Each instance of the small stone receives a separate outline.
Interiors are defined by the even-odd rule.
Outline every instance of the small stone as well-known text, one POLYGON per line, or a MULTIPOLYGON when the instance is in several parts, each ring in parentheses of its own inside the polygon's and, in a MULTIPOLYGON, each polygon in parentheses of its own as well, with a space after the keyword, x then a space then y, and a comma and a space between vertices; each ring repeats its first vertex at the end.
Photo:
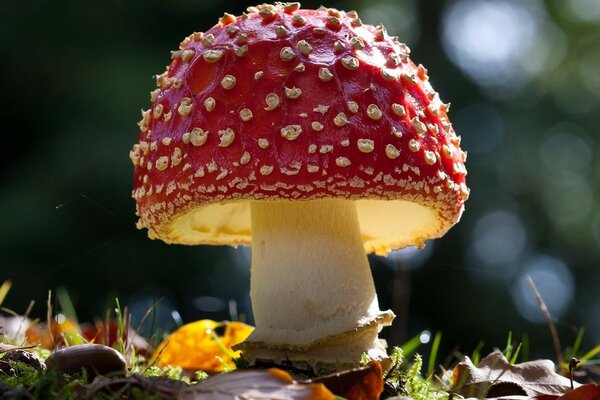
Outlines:
POLYGON ((16 376, 18 373, 9 363, 16 362, 22 363, 27 366, 37 370, 45 370, 46 366, 43 360, 35 354, 29 351, 6 345, 2 345, 7 347, 4 351, 4 347, 0 347, 0 351, 3 353, 0 359, 0 374, 4 374, 12 376, 16 376))
POLYGON ((80 373, 83 368, 86 371, 88 380, 91 382, 96 376, 105 375, 125 375, 126 371, 126 362, 122 354, 110 347, 99 344, 83 344, 67 347, 53 352, 46 360, 46 366, 50 369, 56 369, 65 374, 75 374, 80 373))

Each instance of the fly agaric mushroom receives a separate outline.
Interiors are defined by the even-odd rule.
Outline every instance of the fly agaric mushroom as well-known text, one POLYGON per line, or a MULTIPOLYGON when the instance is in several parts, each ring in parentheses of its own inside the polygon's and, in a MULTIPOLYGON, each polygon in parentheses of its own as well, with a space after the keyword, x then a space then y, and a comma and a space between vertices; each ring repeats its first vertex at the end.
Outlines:
POLYGON ((152 108, 142 112, 139 140, 129 155, 135 165, 133 198, 137 201, 138 228, 147 228, 149 236, 169 243, 229 245, 252 245, 251 296, 256 329, 241 347, 247 359, 341 366, 356 364, 364 351, 374 358, 385 357, 385 344, 377 337, 382 327, 390 324, 394 316, 391 311, 380 311, 366 252, 384 255, 391 250, 411 245, 423 246, 427 239, 440 237, 459 219, 469 192, 465 183, 465 154, 447 116, 447 109, 429 83, 426 69, 411 62, 407 46, 388 36, 383 26, 364 25, 355 13, 331 9, 305 10, 297 3, 253 6, 241 17, 225 14, 216 25, 204 33, 193 33, 181 43, 166 71, 156 77, 158 88, 151 93, 152 108))

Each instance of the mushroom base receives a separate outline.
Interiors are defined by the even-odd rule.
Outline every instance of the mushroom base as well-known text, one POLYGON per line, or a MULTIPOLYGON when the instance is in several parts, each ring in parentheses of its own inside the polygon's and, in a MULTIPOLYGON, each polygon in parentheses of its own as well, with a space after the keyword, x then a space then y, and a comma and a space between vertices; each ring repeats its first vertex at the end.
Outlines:
POLYGON ((256 364, 269 363, 286 366, 292 364, 299 369, 311 369, 316 372, 322 370, 341 370, 357 366, 362 359, 363 354, 367 355, 369 359, 383 361, 389 358, 386 351, 387 345, 385 340, 377 338, 382 326, 390 324, 394 317, 392 312, 388 311, 370 325, 358 328, 352 331, 330 336, 308 346, 294 346, 274 345, 267 343, 254 341, 250 338, 235 348, 243 350, 243 358, 252 365, 256 364))
POLYGON ((392 311, 380 311, 368 261, 364 250, 354 201, 323 199, 297 202, 251 202, 252 228, 252 242, 251 296, 256 328, 246 342, 239 346, 249 360, 286 360, 306 363, 313 366, 323 363, 335 367, 358 365, 363 352, 377 359, 385 358, 385 344, 376 337, 382 327, 390 324, 394 317, 392 311))

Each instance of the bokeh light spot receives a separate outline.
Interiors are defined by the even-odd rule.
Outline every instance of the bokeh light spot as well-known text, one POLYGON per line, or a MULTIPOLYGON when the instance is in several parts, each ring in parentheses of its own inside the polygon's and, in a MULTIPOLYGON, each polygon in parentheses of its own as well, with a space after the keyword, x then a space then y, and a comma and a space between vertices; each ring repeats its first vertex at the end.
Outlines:
POLYGON ((560 225, 569 225, 584 222, 588 217, 592 210, 594 200, 593 189, 591 185, 591 168, 593 153, 585 131, 577 125, 563 123, 551 128, 540 146, 540 158, 544 175, 543 201, 546 211, 551 219, 560 225))
POLYGON ((420 333, 419 339, 422 344, 428 344, 431 339, 431 332, 427 330, 424 331, 420 333))
POLYGON ((473 230, 472 235, 471 248, 469 249, 470 263, 474 265, 482 266, 492 272, 501 272, 503 276, 510 277, 514 270, 515 263, 522 253, 527 242, 527 234, 525 228, 519 218, 515 215, 509 212, 501 210, 496 210, 482 216, 478 221, 473 230))
POLYGON ((527 276, 531 277, 546 305, 551 315, 555 318, 560 318, 566 310, 572 300, 574 293, 574 282, 572 274, 566 264, 562 261, 556 258, 544 255, 539 255, 526 263, 522 272, 513 286, 511 292, 512 297, 515 307, 524 318, 535 323, 540 323, 544 321, 544 317, 534 296, 532 291, 527 282, 527 276))
POLYGON ((600 2, 597 0, 567 0, 566 4, 567 4, 569 11, 577 18, 583 21, 590 22, 600 22, 600 2))
POLYGON ((572 124, 563 123, 550 129, 544 141, 540 146, 540 158, 548 180, 562 184, 571 180, 573 176, 579 174, 590 166, 592 155, 591 145, 584 138, 586 135, 582 128, 572 124))
MULTIPOLYGON (((549 20, 540 4, 536 1, 523 2, 508 0, 487 1, 477 0, 461 0, 449 6, 444 14, 442 24, 442 41, 446 52, 452 61, 462 69, 479 84, 483 86, 510 91, 527 83, 532 73, 557 66, 564 56, 566 46, 564 36, 549 20)), ((503 95, 500 90, 496 95, 503 95)))

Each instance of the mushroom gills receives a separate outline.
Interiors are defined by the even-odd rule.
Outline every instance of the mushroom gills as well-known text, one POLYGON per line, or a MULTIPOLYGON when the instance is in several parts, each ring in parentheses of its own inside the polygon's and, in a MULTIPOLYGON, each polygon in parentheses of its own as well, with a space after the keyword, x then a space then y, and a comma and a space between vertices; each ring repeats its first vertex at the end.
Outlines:
MULTIPOLYGON (((366 252, 374 252, 380 255, 385 255, 391 250, 401 248, 433 238, 439 237, 445 233, 439 210, 413 202, 403 200, 366 199, 355 200, 364 248, 366 252)), ((223 203, 211 204, 193 208, 179 216, 167 226, 160 236, 167 242, 189 244, 207 243, 237 245, 251 245, 250 201, 243 200, 223 203)), ((310 202, 319 200, 305 200, 297 202, 310 202)), ((273 204, 272 200, 266 204, 273 204)))

